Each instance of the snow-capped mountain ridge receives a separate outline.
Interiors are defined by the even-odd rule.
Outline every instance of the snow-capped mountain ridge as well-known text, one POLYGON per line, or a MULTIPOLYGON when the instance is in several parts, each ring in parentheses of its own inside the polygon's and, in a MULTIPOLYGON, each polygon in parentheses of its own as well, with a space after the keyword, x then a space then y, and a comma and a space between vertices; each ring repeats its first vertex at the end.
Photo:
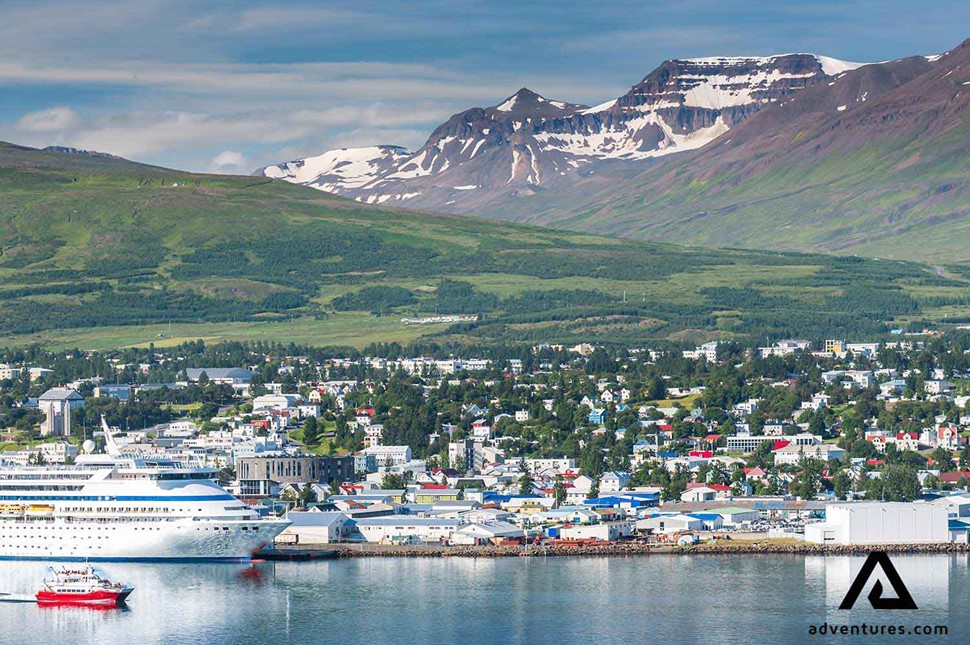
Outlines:
POLYGON ((411 200, 419 206, 457 211, 463 202, 484 200, 486 195, 530 194, 600 172, 635 173, 646 160, 707 145, 768 104, 786 100, 800 90, 820 83, 863 65, 811 54, 787 54, 763 57, 717 57, 667 60, 620 97, 593 107, 548 98, 524 87, 492 107, 474 107, 454 115, 435 129, 422 147, 412 153, 393 147, 333 150, 318 156, 260 169, 257 174, 303 184, 371 203, 411 200))

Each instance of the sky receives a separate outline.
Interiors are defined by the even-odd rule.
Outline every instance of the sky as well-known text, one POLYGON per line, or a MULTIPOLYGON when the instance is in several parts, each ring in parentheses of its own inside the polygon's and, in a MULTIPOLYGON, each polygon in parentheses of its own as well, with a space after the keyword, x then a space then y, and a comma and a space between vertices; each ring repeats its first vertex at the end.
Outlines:
POLYGON ((319 153, 331 148, 384 144, 418 148, 437 124, 467 107, 495 105, 524 85, 549 98, 593 105, 617 97, 669 58, 812 52, 861 63, 943 52, 970 36, 970 1, 842 0, 725 2, 721 0, 435 0, 233 1, 133 0, 0 0, 0 139, 31 146, 63 145, 116 154, 134 160, 194 171, 248 174, 261 166, 319 153))

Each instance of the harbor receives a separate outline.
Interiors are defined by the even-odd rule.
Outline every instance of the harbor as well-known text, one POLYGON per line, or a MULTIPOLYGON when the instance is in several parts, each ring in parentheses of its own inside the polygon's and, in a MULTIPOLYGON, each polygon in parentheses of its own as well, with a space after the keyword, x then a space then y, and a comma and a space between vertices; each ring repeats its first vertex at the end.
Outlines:
POLYGON ((300 547, 291 546, 261 550, 254 556, 256 560, 277 561, 304 561, 356 558, 519 558, 554 557, 615 557, 660 555, 671 556, 717 555, 721 556, 744 555, 782 555, 786 554, 828 556, 866 555, 874 550, 897 554, 970 554, 970 544, 962 543, 857 545, 821 545, 789 540, 753 540, 749 541, 716 541, 687 546, 656 544, 587 541, 579 543, 499 546, 491 545, 455 546, 428 545, 360 544, 308 545, 300 547))
MULTIPOLYGON (((649 557, 551 557, 547 558, 419 557, 345 558, 311 562, 139 564, 113 563, 109 572, 137 589, 126 609, 107 612, 78 607, 44 609, 33 603, 0 603, 0 619, 31 635, 31 643, 125 642, 312 643, 338 638, 341 643, 438 642, 496 643, 550 641, 643 642, 683 642, 690 630, 700 630, 712 640, 756 634, 772 643, 804 643, 806 625, 816 621, 845 622, 849 618, 836 608, 864 557, 767 554, 758 557, 657 555, 649 557)), ((920 622, 947 623, 954 634, 970 631, 970 620, 962 609, 970 600, 967 570, 968 554, 893 555, 893 562, 919 606, 920 622)), ((29 589, 37 583, 43 569, 30 562, 9 562, 0 567, 0 589, 29 589)), ((851 619, 880 621, 880 615, 866 606, 853 611, 851 619)), ((0 643, 16 642, 9 633, 0 643)))

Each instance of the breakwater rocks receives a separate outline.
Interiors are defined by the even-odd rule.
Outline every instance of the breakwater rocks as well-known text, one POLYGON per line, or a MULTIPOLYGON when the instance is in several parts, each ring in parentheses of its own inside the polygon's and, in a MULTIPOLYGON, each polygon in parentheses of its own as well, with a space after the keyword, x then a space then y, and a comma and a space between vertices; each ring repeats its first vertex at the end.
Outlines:
POLYGON ((517 546, 436 546, 414 545, 328 545, 336 549, 336 557, 343 558, 372 557, 475 557, 488 558, 511 557, 616 556, 671 555, 754 555, 780 554, 809 555, 864 555, 874 551, 883 551, 899 554, 925 554, 970 553, 970 544, 956 543, 869 545, 822 545, 799 542, 743 541, 705 543, 682 547, 667 545, 626 544, 618 543, 590 544, 579 546, 543 545, 517 546))

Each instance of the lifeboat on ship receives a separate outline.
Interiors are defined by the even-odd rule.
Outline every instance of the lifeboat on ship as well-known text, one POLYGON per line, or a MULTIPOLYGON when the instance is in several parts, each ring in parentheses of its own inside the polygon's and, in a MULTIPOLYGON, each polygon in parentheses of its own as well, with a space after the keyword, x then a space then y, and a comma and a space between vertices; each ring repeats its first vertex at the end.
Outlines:
POLYGON ((39 518, 48 518, 54 516, 55 510, 53 506, 49 505, 36 504, 27 505, 26 514, 28 517, 39 518))
POLYGON ((0 518, 10 518, 12 517, 19 518, 23 517, 26 508, 22 505, 16 504, 0 504, 0 518))

